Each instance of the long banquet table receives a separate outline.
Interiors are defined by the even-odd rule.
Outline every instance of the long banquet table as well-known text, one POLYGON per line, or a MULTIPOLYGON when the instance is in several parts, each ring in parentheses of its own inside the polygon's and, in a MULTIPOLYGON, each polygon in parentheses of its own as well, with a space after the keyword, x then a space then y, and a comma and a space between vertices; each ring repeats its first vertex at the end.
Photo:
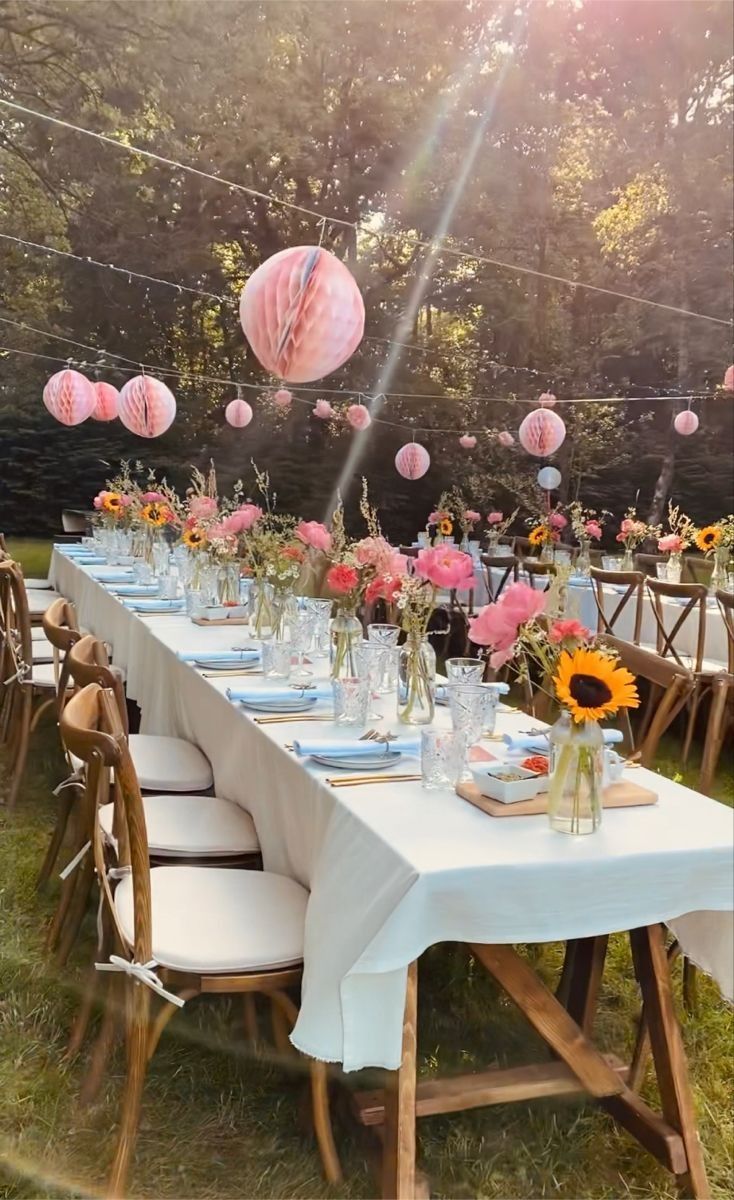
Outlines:
MULTIPOLYGON (((140 616, 125 607, 90 571, 55 549, 50 572, 54 586, 75 603, 80 624, 112 644, 115 662, 126 671, 128 693, 142 708, 142 731, 187 737, 201 747, 213 765, 216 793, 240 804, 252 813, 261 843, 264 868, 290 876, 309 889, 301 1011, 291 1039, 302 1052, 352 1071, 370 1065, 396 1070, 401 1062, 404 1006, 409 965, 430 945, 444 941, 504 944, 574 939, 668 922, 689 958, 715 977, 726 995, 734 996, 734 880, 732 874, 732 812, 723 805, 648 771, 636 770, 632 778, 659 793, 657 806, 606 811, 600 833, 580 839, 551 832, 546 817, 494 820, 452 793, 425 792, 419 783, 399 783, 335 791, 326 781, 329 771, 297 759, 287 744, 322 728, 318 723, 259 725, 225 695, 233 678, 209 678, 177 656, 177 652, 224 650, 247 641, 247 626, 196 626, 183 613, 140 616)), ((512 711, 497 718, 500 732, 526 730, 529 718, 512 711)), ((381 698, 382 728, 397 731, 391 698, 381 698)), ((320 705, 330 736, 348 736, 332 726, 328 703, 320 705)), ((438 710, 437 723, 449 724, 447 711, 438 710)))

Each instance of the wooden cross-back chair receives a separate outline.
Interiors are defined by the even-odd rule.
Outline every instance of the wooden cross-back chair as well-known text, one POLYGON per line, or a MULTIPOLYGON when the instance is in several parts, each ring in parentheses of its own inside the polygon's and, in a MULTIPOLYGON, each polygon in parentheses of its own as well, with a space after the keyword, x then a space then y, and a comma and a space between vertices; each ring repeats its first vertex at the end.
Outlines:
POLYGON ((715 595, 727 636, 727 660, 726 669, 714 677, 711 684, 712 696, 699 780, 699 790, 705 794, 710 794, 714 781, 718 763, 727 734, 734 728, 734 593, 719 589, 715 595))
MULTIPOLYGON (((127 1067, 118 1140, 106 1195, 126 1195, 126 1180, 137 1136, 147 1065, 169 1020, 183 1003, 203 994, 265 994, 278 1015, 281 1051, 288 1051, 287 1027, 297 1018, 297 1010, 286 990, 301 983, 303 935, 308 892, 292 879, 270 873, 187 866, 150 867, 143 801, 114 693, 93 682, 77 693, 65 707, 61 720, 62 736, 72 752, 86 763, 90 790, 106 792, 109 771, 114 773, 116 818, 121 833, 117 869, 110 879, 99 822, 94 823, 93 855, 102 890, 104 946, 98 968, 109 973, 110 993, 124 992, 126 1021, 127 1067), (154 992, 163 1003, 154 1017, 151 1011, 154 992)), ((314 1127, 325 1173, 331 1183, 340 1182, 341 1170, 331 1130, 325 1063, 308 1059, 314 1127)), ((109 994, 100 1039, 109 1042, 107 1026, 114 1022, 116 1006, 109 994)))
POLYGON ((724 664, 713 666, 705 662, 706 616, 707 588, 699 584, 674 584, 648 577, 646 583, 656 627, 656 652, 662 657, 674 661, 680 669, 693 673, 695 683, 689 704, 689 716, 682 754, 682 762, 686 764, 690 752, 699 706, 704 693, 724 664), (693 654, 688 654, 680 649, 679 637, 684 629, 695 623, 695 650, 693 654), (665 600, 676 601, 679 606, 679 612, 666 623, 665 600))
POLYGON ((601 634, 600 641, 616 653, 621 663, 639 679, 645 679, 655 691, 657 702, 649 704, 649 714, 640 724, 635 735, 628 717, 628 710, 624 709, 627 743, 630 752, 640 759, 641 765, 649 768, 653 767, 661 738, 688 702, 696 684, 693 673, 651 651, 609 634, 601 634))
POLYGON ((535 590, 546 590, 550 586, 551 576, 556 576, 556 566, 551 562, 533 560, 526 557, 521 559, 519 570, 521 576, 525 575, 525 580, 535 590))
POLYGON ((686 555, 684 558, 684 566, 691 582, 699 584, 708 587, 713 570, 714 565, 711 558, 707 558, 702 555, 686 555))
POLYGON ((598 617, 597 622, 597 633, 621 637, 620 626, 624 613, 626 618, 633 613, 631 636, 624 639, 639 645, 641 631, 644 597, 644 574, 638 571, 628 572, 602 570, 593 566, 590 571, 598 617), (623 588, 623 592, 615 592, 612 597, 604 588, 623 588), (606 603, 607 599, 611 600, 611 606, 606 603))
POLYGON ((479 559, 483 567, 486 579, 489 602, 492 603, 499 599, 506 585, 510 582, 517 582, 518 578, 519 561, 516 555, 501 556, 501 555, 482 554, 479 559), (492 570, 502 573, 496 581, 492 574, 492 570))
POLYGON ((662 554, 643 553, 634 553, 634 561, 636 570, 640 571, 646 576, 654 579, 657 578, 657 566, 661 563, 667 562, 667 556, 662 554))

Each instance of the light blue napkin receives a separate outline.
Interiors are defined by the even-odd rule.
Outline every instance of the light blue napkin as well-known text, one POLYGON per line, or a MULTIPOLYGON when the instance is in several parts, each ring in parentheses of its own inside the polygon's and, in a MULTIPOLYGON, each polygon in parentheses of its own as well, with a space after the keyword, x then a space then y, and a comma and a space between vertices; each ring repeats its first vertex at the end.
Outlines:
POLYGON ((103 583, 123 583, 132 582, 134 577, 132 569, 111 567, 104 570, 100 569, 93 569, 88 571, 89 577, 103 583))
POLYGON ((250 703, 257 703, 261 701, 276 703, 283 701, 293 701, 299 698, 301 694, 306 698, 319 700, 332 699, 332 687, 330 683, 318 683, 308 688, 304 689, 302 693, 300 687, 288 686, 265 686, 238 688, 228 688, 226 694, 231 701, 250 703))
POLYGON ((183 662, 208 661, 236 661, 245 663, 259 661, 260 657, 260 651, 255 649, 238 651, 233 650, 209 651, 203 649, 198 651, 184 652, 179 651, 176 656, 183 662))
POLYGON ((584 576, 571 576, 568 582, 570 587, 581 588, 591 587, 593 582, 590 577, 584 576))
POLYGON ((183 599, 170 600, 168 599, 151 599, 147 600, 142 599, 138 600, 123 600, 123 604, 132 611, 145 612, 184 611, 185 607, 183 599))
POLYGON ((119 597, 156 597, 158 594, 158 584, 127 584, 123 585, 116 585, 110 586, 109 590, 119 597))
POLYGON ((107 561, 105 557, 85 552, 85 553, 66 556, 79 565, 86 566, 96 566, 105 565, 107 561))
MULTIPOLYGON (((327 738, 319 739, 294 739, 292 744, 295 754, 300 757, 316 755, 338 758, 352 758, 356 756, 384 757, 387 748, 385 743, 368 740, 327 738)), ((412 756, 419 756, 421 751, 421 742, 419 737, 406 736, 389 741, 389 750, 412 756)))
POLYGON ((57 549, 69 555, 90 553, 89 549, 80 543, 54 543, 54 549, 57 549))
MULTIPOLYGON (((528 751, 547 754, 550 747, 547 733, 533 734, 503 734, 503 741, 510 751, 528 751)), ((616 729, 603 729, 604 745, 612 745, 623 741, 623 732, 616 729)))

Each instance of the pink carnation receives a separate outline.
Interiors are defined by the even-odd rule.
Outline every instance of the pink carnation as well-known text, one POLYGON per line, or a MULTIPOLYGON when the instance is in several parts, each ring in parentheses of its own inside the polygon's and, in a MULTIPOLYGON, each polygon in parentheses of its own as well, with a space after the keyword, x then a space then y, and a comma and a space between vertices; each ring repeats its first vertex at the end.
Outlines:
POLYGON ((597 540, 601 539, 602 535, 602 528, 598 521, 594 520, 588 520, 585 525, 585 531, 588 537, 597 540))
POLYGON ((384 599, 387 603, 392 603, 401 589, 404 576, 398 573, 394 574, 377 575, 368 585, 365 592, 365 600, 369 603, 373 603, 378 599, 384 599))
POLYGON ((317 418, 326 420, 334 416, 334 411, 331 405, 327 400, 319 399, 315 404, 312 415, 317 418))
POLYGON ((658 541, 658 548, 661 552, 668 553, 681 553, 685 548, 683 540, 678 534, 671 534, 661 537, 658 541))
POLYGON ((364 431, 371 423, 372 419, 369 410, 363 404, 353 404, 348 407, 346 414, 346 419, 353 428, 358 431, 364 431))
POLYGON ((159 503, 163 501, 164 497, 160 492, 154 491, 149 491, 142 494, 141 499, 145 504, 154 503, 159 503))
POLYGON ((314 521, 301 521, 298 525, 295 532, 298 539, 306 545, 327 553, 332 549, 332 535, 324 524, 314 521))
POLYGON ((502 522, 504 518, 502 512, 496 511, 492 511, 487 516, 487 521, 489 525, 494 525, 502 522))
POLYGON ((359 574, 356 568, 343 564, 335 564, 328 572, 326 576, 326 585, 333 592, 338 595, 345 595, 351 591, 357 586, 359 579, 359 574))
POLYGON ((193 496, 189 502, 189 511, 191 516, 196 520, 205 520, 211 518, 217 513, 218 505, 216 499, 206 496, 193 496))
POLYGON ((575 619, 555 620, 551 625, 548 633, 549 641, 554 644, 559 644, 566 641, 584 642, 591 637, 590 631, 579 621, 575 619))
POLYGON ((568 523, 567 518, 562 514, 558 512, 554 512, 550 514, 549 521, 551 528, 558 530, 564 529, 568 523))
POLYGON ((465 590, 471 588, 474 582, 473 563, 470 556, 449 546, 441 545, 433 548, 419 550, 415 563, 415 573, 438 588, 465 590))

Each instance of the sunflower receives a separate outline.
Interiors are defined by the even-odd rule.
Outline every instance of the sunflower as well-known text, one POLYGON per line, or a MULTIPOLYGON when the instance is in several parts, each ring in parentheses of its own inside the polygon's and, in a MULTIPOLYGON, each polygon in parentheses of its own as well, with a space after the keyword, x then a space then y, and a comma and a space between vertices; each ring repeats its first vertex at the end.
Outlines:
POLYGON ((706 552, 715 548, 720 543, 722 535, 720 528, 715 525, 710 525, 699 530, 696 536, 696 545, 702 551, 706 552))
POLYGON ((117 514, 121 510, 122 504, 122 500, 120 494, 112 492, 109 492, 104 495, 102 502, 102 508, 109 513, 117 514))
POLYGON ((540 525, 533 528, 528 535, 528 540, 532 546, 537 546, 542 545, 549 540, 549 533, 545 525, 540 525))
POLYGON ((182 539, 184 544, 190 549, 194 550, 202 548, 206 543, 207 539, 204 531, 197 528, 193 528, 184 531, 182 539))
POLYGON ((441 519, 439 526, 439 531, 442 536, 450 536, 453 532, 453 523, 451 519, 445 517, 441 519))
POLYGON ((617 665, 618 660, 608 657, 599 651, 580 648, 572 653, 565 651, 560 656, 554 680, 556 695, 560 703, 567 707, 575 722, 579 723, 585 720, 599 720, 609 715, 615 715, 620 708, 634 708, 640 705, 634 677, 627 669, 617 665))
POLYGON ((141 511, 141 515, 142 519, 152 526, 159 527, 167 523, 169 518, 169 511, 166 506, 153 502, 144 506, 141 511))

